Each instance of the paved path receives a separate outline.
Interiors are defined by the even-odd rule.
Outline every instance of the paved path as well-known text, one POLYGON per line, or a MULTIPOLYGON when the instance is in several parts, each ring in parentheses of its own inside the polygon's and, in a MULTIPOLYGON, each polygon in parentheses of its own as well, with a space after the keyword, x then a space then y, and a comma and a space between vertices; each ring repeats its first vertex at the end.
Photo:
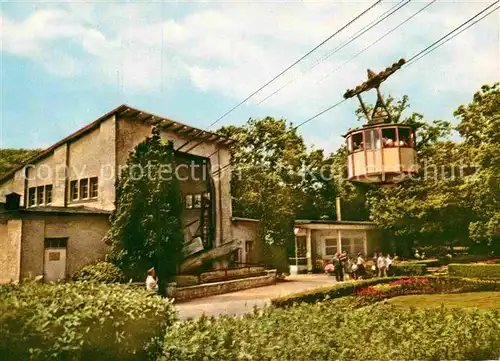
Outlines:
POLYGON ((252 311, 255 306, 262 307, 270 303, 271 298, 292 294, 319 287, 331 285, 335 283, 335 279, 326 275, 298 275, 287 277, 287 281, 279 282, 275 285, 267 286, 229 293, 196 299, 182 303, 176 305, 181 319, 196 318, 204 314, 207 316, 226 315, 241 315, 252 311))

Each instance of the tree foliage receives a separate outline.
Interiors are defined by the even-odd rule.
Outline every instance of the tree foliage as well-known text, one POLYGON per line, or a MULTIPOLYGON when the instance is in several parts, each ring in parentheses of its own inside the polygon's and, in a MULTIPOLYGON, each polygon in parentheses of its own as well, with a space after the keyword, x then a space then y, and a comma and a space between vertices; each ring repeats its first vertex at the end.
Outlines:
POLYGON ((464 146, 469 153, 473 155, 474 160, 479 167, 479 171, 461 189, 468 203, 478 218, 469 224, 470 236, 474 241, 492 246, 496 250, 500 249, 500 111, 500 83, 496 83, 491 86, 485 85, 475 94, 471 103, 466 106, 461 105, 453 114, 461 120, 458 129, 460 135, 465 138, 464 146))
POLYGON ((126 275, 131 276, 145 275, 146 270, 154 266, 160 279, 160 290, 163 289, 165 281, 175 275, 182 259, 181 254, 183 243, 182 213, 183 209, 179 181, 174 175, 175 163, 175 156, 173 144, 163 142, 160 137, 159 130, 155 128, 151 137, 138 144, 127 160, 127 166, 121 173, 116 190, 116 208, 111 217, 112 224, 107 236, 112 246, 110 259, 122 268, 126 275))
POLYGON ((462 120, 456 129, 466 141, 457 143, 449 138, 454 129, 448 121, 440 121, 426 122, 421 114, 415 113, 405 118, 401 114, 409 106, 407 97, 395 102, 390 98, 389 107, 390 113, 399 115, 392 118, 402 123, 409 124, 416 128, 418 138, 416 146, 420 170, 419 175, 402 184, 374 189, 367 193, 367 206, 370 211, 370 217, 391 241, 398 251, 410 255, 411 246, 436 245, 442 244, 451 246, 455 244, 470 245, 470 239, 490 246, 495 244, 494 239, 498 239, 499 203, 499 123, 500 102, 498 84, 491 87, 485 86, 475 95, 471 105, 459 107, 454 114, 462 120), (477 163, 481 166, 480 172, 475 172, 477 163))
POLYGON ((0 149, 0 176, 12 169, 22 164, 22 163, 30 158, 40 151, 40 149, 0 149))
POLYGON ((275 259, 269 261, 270 266, 283 267, 287 262, 281 262, 287 256, 285 251, 292 248, 294 236, 292 232, 294 219, 309 219, 332 218, 335 214, 335 198, 337 190, 332 178, 331 160, 325 156, 322 150, 307 150, 303 138, 297 133, 292 124, 283 119, 266 118, 260 119, 249 119, 247 123, 240 127, 232 126, 220 128, 219 133, 239 141, 232 149, 232 183, 233 211, 235 215, 260 219, 260 236, 266 246, 266 254, 274 256, 279 253, 275 259))

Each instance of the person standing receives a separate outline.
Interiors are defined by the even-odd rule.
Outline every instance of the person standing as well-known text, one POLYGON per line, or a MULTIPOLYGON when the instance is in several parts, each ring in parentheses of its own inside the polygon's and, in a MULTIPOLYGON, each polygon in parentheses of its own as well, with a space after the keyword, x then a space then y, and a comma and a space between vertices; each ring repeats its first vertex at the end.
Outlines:
POLYGON ((348 256, 347 251, 343 250, 339 258, 340 266, 342 269, 342 281, 344 281, 345 275, 345 274, 349 272, 347 269, 348 265, 348 256))
POLYGON ((340 261, 340 254, 337 252, 333 258, 334 270, 337 282, 340 282, 344 280, 344 276, 342 267, 340 261))
POLYGON ((357 273, 360 279, 362 279, 366 276, 365 261, 365 260, 362 253, 358 253, 357 262, 356 261, 357 269, 357 273))
POLYGON ((391 265, 393 261, 393 259, 391 257, 390 253, 387 253, 387 255, 385 259, 386 267, 386 273, 389 275, 391 275, 392 272, 391 265))
POLYGON ((145 282, 146 284, 146 289, 151 291, 155 291, 158 295, 159 288, 158 283, 158 277, 156 276, 154 267, 147 271, 147 277, 145 282))
POLYGON ((378 253, 376 252, 374 252, 372 259, 372 263, 371 270, 372 270, 374 275, 377 276, 378 274, 378 269, 377 265, 378 257, 378 253))
POLYGON ((379 255, 379 256, 377 259, 378 277, 387 277, 387 268, 386 259, 383 254, 382 251, 379 255))

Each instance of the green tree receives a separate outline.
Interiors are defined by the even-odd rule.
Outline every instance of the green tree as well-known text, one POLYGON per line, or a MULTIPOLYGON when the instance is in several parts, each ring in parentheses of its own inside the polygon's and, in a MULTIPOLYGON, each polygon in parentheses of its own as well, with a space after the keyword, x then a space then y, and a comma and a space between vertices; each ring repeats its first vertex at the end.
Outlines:
POLYGON ((18 166, 36 154, 41 150, 39 149, 0 149, 0 176, 12 169, 18 166))
POLYGON ((172 142, 165 143, 161 140, 159 129, 155 127, 151 136, 138 144, 127 160, 126 168, 122 170, 116 189, 116 206, 111 218, 112 224, 107 236, 112 248, 110 256, 110 260, 118 265, 127 276, 137 277, 144 274, 153 265, 160 280, 159 287, 163 295, 166 281, 175 275, 182 260, 183 233, 182 218, 183 209, 179 181, 175 175, 175 154, 172 142))
POLYGON ((388 97, 388 106, 392 121, 411 125, 417 130, 417 140, 416 147, 420 170, 419 174, 408 181, 398 185, 374 188, 366 194, 366 205, 370 212, 370 217, 382 231, 386 242, 384 246, 406 255, 412 255, 412 246, 439 245, 452 245, 456 243, 466 243, 468 238, 468 224, 475 218, 461 190, 466 177, 462 174, 464 163, 470 162, 470 155, 462 145, 449 140, 453 130, 450 122, 439 120, 427 123, 422 114, 414 112, 405 118, 404 113, 409 107, 408 97, 404 96, 401 100, 395 101, 393 97, 388 97))
POLYGON ((253 218, 260 220, 259 235, 265 246, 264 255, 267 266, 276 268, 280 271, 285 271, 288 264, 287 253, 293 243, 293 225, 300 200, 300 187, 302 180, 301 173, 306 156, 306 148, 303 140, 286 120, 267 117, 262 119, 249 119, 247 123, 240 127, 233 126, 220 128, 218 132, 222 135, 235 139, 239 142, 232 148, 232 185, 233 211, 235 215, 253 218))
POLYGON ((470 237, 476 242, 491 247, 496 251, 500 251, 500 83, 496 83, 490 86, 486 84, 474 94, 472 102, 466 106, 462 105, 453 114, 460 119, 458 130, 461 136, 465 139, 464 146, 479 167, 478 173, 462 186, 461 190, 465 195, 468 202, 478 218, 469 224, 470 237))

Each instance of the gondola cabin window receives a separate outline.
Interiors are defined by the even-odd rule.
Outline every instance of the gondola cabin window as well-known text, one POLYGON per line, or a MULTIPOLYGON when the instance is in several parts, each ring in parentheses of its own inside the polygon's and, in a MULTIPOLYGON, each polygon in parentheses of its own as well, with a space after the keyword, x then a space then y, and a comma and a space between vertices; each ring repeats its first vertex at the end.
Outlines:
POLYGON ((379 149, 381 148, 381 144, 380 133, 378 129, 370 129, 372 130, 367 130, 364 132, 364 136, 366 143, 366 150, 372 150, 379 149))
POLYGON ((395 147, 397 143, 397 139, 396 128, 384 128, 386 129, 382 129, 382 139, 384 148, 390 148, 395 147))
POLYGON ((398 128, 398 135, 399 141, 398 146, 403 147, 412 147, 412 140, 410 136, 411 132, 409 128, 398 128))
POLYGON ((352 135, 352 151, 354 152, 358 152, 363 150, 363 145, 364 147, 363 140, 363 134, 364 133, 360 132, 352 135))

